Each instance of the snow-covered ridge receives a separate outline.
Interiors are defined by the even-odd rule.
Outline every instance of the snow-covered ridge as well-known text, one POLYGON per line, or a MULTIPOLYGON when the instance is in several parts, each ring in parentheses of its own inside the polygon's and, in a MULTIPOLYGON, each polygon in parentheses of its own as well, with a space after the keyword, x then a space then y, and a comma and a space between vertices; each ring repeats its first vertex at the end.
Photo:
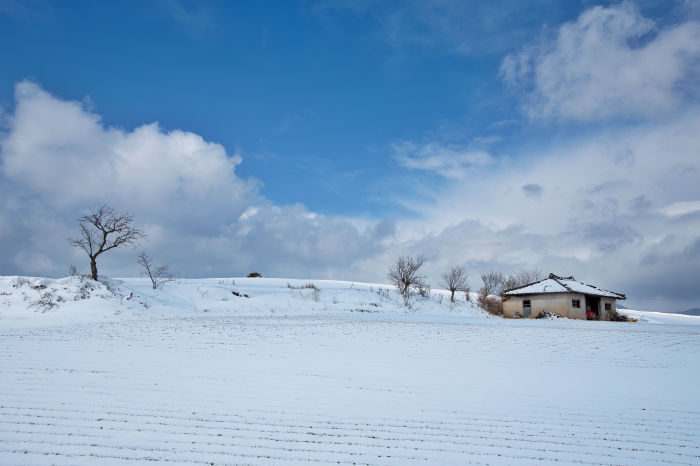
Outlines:
MULTIPOLYGON (((364 316, 391 316, 395 318, 418 320, 429 318, 434 320, 459 322, 475 319, 494 319, 474 305, 475 295, 468 301, 463 293, 457 293, 455 303, 449 303, 449 293, 444 290, 432 290, 428 297, 415 296, 410 309, 406 307, 391 285, 330 280, 267 278, 230 278, 178 279, 154 290, 147 278, 107 279, 97 282, 79 276, 56 279, 36 277, 4 276, 0 278, 0 322, 18 322, 44 324, 75 321, 79 322, 139 317, 216 315, 221 316, 364 316)), ((623 313, 648 323, 700 324, 700 317, 631 310, 625 309, 623 313)))
POLYGON ((288 316, 311 315, 404 314, 442 316, 460 316, 464 318, 483 318, 483 314, 472 302, 468 302, 463 294, 457 297, 455 303, 450 303, 448 291, 433 290, 427 298, 416 296, 408 309, 391 285, 339 281, 266 278, 234 278, 178 279, 154 290, 147 278, 107 279, 97 282, 81 277, 71 277, 56 279, 10 276, 0 278, 0 318, 32 319, 44 322, 75 319, 80 321, 140 316, 172 316, 215 315, 238 316, 288 316))

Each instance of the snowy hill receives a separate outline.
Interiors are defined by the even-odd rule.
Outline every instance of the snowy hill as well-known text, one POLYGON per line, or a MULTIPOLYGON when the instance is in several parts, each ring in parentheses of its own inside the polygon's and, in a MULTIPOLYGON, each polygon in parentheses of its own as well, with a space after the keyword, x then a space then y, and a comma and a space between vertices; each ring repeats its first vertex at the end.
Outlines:
MULTIPOLYGON (((413 320, 429 320, 462 322, 466 320, 492 317, 475 306, 476 294, 471 292, 469 302, 463 293, 456 294, 455 303, 449 303, 449 291, 433 289, 427 298, 415 296, 410 308, 406 307, 392 285, 340 281, 269 278, 236 278, 178 279, 154 290, 147 278, 106 279, 98 282, 75 276, 59 279, 8 276, 0 278, 0 320, 14 319, 31 324, 44 324, 52 322, 86 321, 145 316, 193 316, 203 314, 221 316, 315 316, 390 315, 394 318, 413 320)), ((651 323, 667 323, 700 324, 700 318, 678 314, 620 309, 621 313, 651 323)))
POLYGON ((700 316, 700 308, 693 308, 691 309, 690 309, 680 312, 680 314, 695 316, 700 316))
POLYGON ((177 279, 154 291, 149 280, 144 278, 109 279, 99 282, 77 277, 54 279, 27 277, 0 277, 0 319, 12 318, 34 323, 75 320, 82 321, 142 316, 176 316, 189 317, 198 315, 233 316, 298 316, 302 315, 325 316, 349 316, 357 314, 379 314, 426 316, 461 319, 485 317, 482 311, 460 293, 454 304, 449 302, 449 292, 441 290, 432 291, 428 298, 415 297, 409 310, 391 285, 339 281, 266 278, 177 279))
POLYGON ((542 464, 546 463, 629 464, 697 464, 700 460, 700 400, 695 393, 700 372, 700 317, 625 310, 637 323, 554 320, 506 320, 485 315, 462 296, 452 305, 446 292, 434 291, 429 298, 416 298, 410 311, 387 285, 333 281, 254 278, 178 280, 154 291, 146 279, 123 279, 97 283, 75 277, 57 279, 0 276, 0 464, 251 464, 467 464, 542 464))

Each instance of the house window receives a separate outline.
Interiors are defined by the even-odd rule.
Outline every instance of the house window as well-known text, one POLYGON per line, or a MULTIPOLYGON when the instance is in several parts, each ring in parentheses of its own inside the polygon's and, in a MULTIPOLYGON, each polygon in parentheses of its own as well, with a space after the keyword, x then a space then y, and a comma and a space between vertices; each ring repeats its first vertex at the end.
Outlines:
POLYGON ((580 300, 578 299, 572 299, 572 307, 576 308, 580 308, 580 300))
POLYGON ((610 311, 611 309, 611 303, 605 303, 604 306, 605 311, 610 311))
POLYGON ((523 310, 528 309, 526 310, 530 310, 531 306, 531 301, 529 300, 523 300, 523 310))

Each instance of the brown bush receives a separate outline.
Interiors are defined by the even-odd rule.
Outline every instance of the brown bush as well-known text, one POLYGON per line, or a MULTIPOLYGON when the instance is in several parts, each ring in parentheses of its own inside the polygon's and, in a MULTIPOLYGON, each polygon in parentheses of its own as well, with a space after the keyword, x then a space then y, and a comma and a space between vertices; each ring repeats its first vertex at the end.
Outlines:
POLYGON ((622 322, 626 322, 630 321, 635 322, 637 321, 635 319, 631 319, 628 317, 624 315, 618 313, 617 310, 612 310, 607 312, 607 318, 609 321, 622 322))
POLYGON ((312 289, 316 291, 320 291, 320 290, 316 285, 312 283, 308 283, 304 285, 298 286, 292 286, 292 285, 288 283, 286 288, 293 289, 312 289))
POLYGON ((483 293, 478 295, 477 301, 477 305, 482 309, 488 313, 492 315, 502 317, 503 315, 503 303, 499 298, 492 296, 484 295, 483 293))

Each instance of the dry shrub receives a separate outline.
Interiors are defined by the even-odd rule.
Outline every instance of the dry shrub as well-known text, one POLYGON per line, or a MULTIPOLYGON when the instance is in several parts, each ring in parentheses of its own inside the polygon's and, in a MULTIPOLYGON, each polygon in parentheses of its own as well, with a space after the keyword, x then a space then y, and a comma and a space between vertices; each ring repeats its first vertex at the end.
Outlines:
POLYGON ((638 320, 630 318, 629 317, 618 313, 617 310, 610 310, 612 311, 608 311, 607 317, 609 321, 622 322, 635 322, 638 320))
MULTIPOLYGON (((320 300, 320 290, 316 285, 312 283, 308 283, 304 285, 298 286, 292 286, 289 282, 286 286, 290 289, 297 289, 301 290, 308 289, 313 290, 312 297, 315 302, 319 302, 320 300)), ((334 299, 334 305, 335 303, 335 297, 334 299)))
POLYGON ((480 294, 477 299, 477 305, 482 309, 488 313, 492 315, 502 317, 503 315, 503 304, 501 300, 497 297, 480 294))
POLYGON ((32 284, 28 279, 22 277, 19 277, 13 282, 12 287, 15 288, 21 288, 25 286, 30 286, 31 288, 32 284))
POLYGON ((42 293, 38 299, 30 303, 29 307, 38 310, 42 312, 46 312, 55 308, 59 306, 59 303, 64 301, 64 298, 61 297, 49 292, 44 292, 46 293, 42 293))
POLYGON ((428 283, 421 282, 417 285, 418 292, 421 297, 425 298, 429 298, 429 297, 431 290, 430 285, 426 284, 428 283))
POLYGON ((292 285, 288 283, 286 288, 293 289, 311 289, 316 291, 320 291, 320 290, 316 285, 312 283, 308 283, 304 285, 298 286, 292 286, 292 285))

